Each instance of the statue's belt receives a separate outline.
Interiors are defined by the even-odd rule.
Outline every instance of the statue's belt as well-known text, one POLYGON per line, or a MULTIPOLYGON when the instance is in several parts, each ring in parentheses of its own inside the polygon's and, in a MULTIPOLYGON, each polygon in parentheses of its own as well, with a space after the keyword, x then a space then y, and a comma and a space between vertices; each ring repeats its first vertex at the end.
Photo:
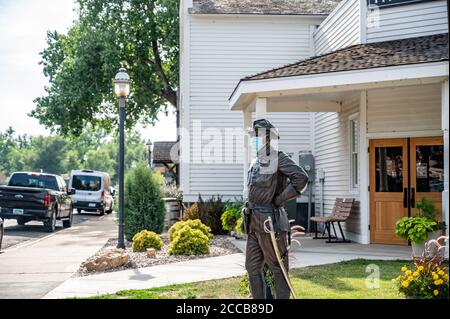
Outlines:
POLYGON ((276 207, 275 206, 270 204, 262 205, 256 205, 249 202, 247 206, 247 208, 258 213, 262 213, 269 214, 273 213, 276 209, 276 207))

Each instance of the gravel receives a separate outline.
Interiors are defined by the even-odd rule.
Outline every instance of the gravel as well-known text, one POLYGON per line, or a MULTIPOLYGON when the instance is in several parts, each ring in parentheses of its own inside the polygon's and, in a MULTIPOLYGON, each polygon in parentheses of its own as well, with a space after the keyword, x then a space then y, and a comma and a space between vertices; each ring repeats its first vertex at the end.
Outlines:
MULTIPOLYGON (((156 252, 156 257, 147 257, 147 252, 133 252, 131 246, 131 242, 126 242, 126 250, 130 257, 130 261, 125 265, 121 267, 105 271, 106 272, 111 272, 129 269, 133 269, 154 266, 190 260, 211 257, 222 256, 241 252, 235 245, 230 242, 229 236, 219 235, 214 235, 210 242, 210 253, 205 255, 171 255, 167 252, 169 245, 168 234, 162 234, 161 237, 164 243, 164 245, 162 249, 156 252)), ((87 261, 93 260, 101 255, 108 250, 117 246, 117 239, 109 239, 107 242, 97 253, 90 257, 87 261)), ((93 271, 89 272, 82 264, 74 276, 83 276, 101 273, 93 271)))

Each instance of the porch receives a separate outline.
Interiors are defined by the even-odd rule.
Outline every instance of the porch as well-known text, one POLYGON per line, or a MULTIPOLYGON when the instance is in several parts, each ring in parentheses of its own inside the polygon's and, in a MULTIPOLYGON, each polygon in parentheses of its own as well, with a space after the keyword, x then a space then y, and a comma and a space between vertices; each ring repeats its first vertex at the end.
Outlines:
MULTIPOLYGON (((415 202, 419 200, 419 196, 430 197, 448 226, 448 152, 449 148, 448 129, 448 35, 439 35, 355 46, 242 79, 230 98, 230 109, 242 111, 245 128, 251 127, 253 119, 266 118, 269 112, 314 112, 315 119, 313 152, 316 158, 316 168, 325 172, 324 185, 316 178, 316 192, 323 192, 323 201, 316 202, 316 214, 328 214, 336 197, 353 197, 360 203, 345 228, 346 236, 356 242, 364 244, 375 243, 404 244, 394 233, 395 220, 415 213, 415 202), (440 167, 431 169, 429 154, 426 163, 417 161, 416 147, 438 149, 440 167), (401 153, 396 162, 384 154, 382 160, 376 155, 399 148, 401 153), (380 184, 380 180, 392 178, 396 173, 399 178, 397 188, 380 184), (419 194, 418 179, 420 174, 425 175, 429 184, 419 194), (395 164, 399 167, 395 173, 388 172, 388 167, 395 164), (430 183, 430 176, 438 171, 436 179, 430 183), (439 187, 430 186, 431 183, 438 183, 439 187), (384 164, 385 173, 380 171, 384 164)), ((247 137, 244 141, 245 162, 244 167, 244 176, 252 156, 247 137)))

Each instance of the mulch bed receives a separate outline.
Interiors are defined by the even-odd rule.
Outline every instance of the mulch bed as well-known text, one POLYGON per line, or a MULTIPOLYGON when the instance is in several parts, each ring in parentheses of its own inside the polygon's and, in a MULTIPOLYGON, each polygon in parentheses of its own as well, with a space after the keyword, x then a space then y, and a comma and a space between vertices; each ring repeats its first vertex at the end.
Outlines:
MULTIPOLYGON (((130 257, 130 261, 125 265, 121 267, 104 271, 107 272, 111 272, 129 269, 133 269, 166 264, 203 258, 221 256, 242 252, 228 240, 229 236, 219 235, 214 235, 210 242, 210 253, 205 255, 171 255, 167 252, 169 245, 168 234, 162 234, 161 237, 164 243, 164 245, 162 249, 156 252, 156 257, 147 257, 147 252, 133 252, 131 246, 131 242, 126 242, 126 250, 130 257)), ((109 239, 105 245, 95 254, 88 259, 87 261, 93 260, 101 255, 111 248, 115 248, 117 244, 117 239, 109 239)), ((101 273, 103 273, 94 271, 88 272, 83 263, 75 274, 75 276, 84 276, 101 273)))

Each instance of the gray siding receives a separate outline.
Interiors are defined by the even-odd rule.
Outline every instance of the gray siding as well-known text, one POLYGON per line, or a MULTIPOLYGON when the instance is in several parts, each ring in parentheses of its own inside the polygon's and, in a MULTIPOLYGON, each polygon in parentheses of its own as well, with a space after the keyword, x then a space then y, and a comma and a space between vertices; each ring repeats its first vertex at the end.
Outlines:
MULTIPOLYGON (((352 198, 359 200, 359 191, 350 189, 350 167, 349 130, 349 116, 359 112, 359 94, 356 94, 343 101, 341 112, 325 112, 316 113, 315 118, 315 147, 316 169, 323 169, 325 173, 324 192, 324 214, 327 215, 331 212, 334 202, 337 197, 352 198)), ((345 232, 348 237, 357 241, 360 232, 359 201, 348 220, 343 226, 345 232)), ((316 215, 320 215, 320 201, 321 187, 319 181, 316 179, 316 198, 315 202, 316 210, 316 215)))
POLYGON ((333 51, 355 44, 359 43, 360 39, 359 31, 360 21, 360 11, 359 0, 344 0, 339 5, 316 30, 314 34, 315 54, 319 55, 333 51))
POLYGON ((441 124, 440 94, 441 86, 438 84, 427 85, 400 87, 372 90, 368 91, 368 133, 394 132, 423 131, 440 130, 441 124))
POLYGON ((378 42, 382 41, 444 33, 448 33, 447 10, 447 2, 441 0, 437 1, 429 1, 421 3, 383 8, 381 9, 369 9, 367 13, 367 42, 378 42))
MULTIPOLYGON (((185 199, 195 199, 199 193, 206 195, 220 194, 230 197, 241 196, 243 189, 243 158, 242 137, 236 137, 234 143, 226 143, 221 152, 221 159, 233 151, 235 162, 219 163, 208 163, 211 157, 205 154, 205 146, 210 145, 213 139, 203 134, 201 143, 194 144, 194 123, 201 123, 202 131, 216 132, 223 142, 226 136, 225 129, 240 129, 243 125, 243 116, 241 112, 233 112, 229 110, 228 99, 239 80, 244 77, 252 74, 309 57, 312 51, 310 30, 311 22, 306 22, 302 17, 270 17, 266 16, 256 17, 199 17, 194 15, 189 17, 190 23, 188 34, 190 44, 188 48, 189 65, 189 90, 182 93, 188 96, 188 103, 183 104, 184 129, 189 131, 191 142, 183 148, 190 147, 190 163, 184 165, 181 170, 182 177, 181 181, 185 199)), ((278 126, 282 137, 279 148, 287 152, 296 153, 300 150, 311 149, 310 137, 311 131, 311 113, 269 113, 267 117, 278 126)))

